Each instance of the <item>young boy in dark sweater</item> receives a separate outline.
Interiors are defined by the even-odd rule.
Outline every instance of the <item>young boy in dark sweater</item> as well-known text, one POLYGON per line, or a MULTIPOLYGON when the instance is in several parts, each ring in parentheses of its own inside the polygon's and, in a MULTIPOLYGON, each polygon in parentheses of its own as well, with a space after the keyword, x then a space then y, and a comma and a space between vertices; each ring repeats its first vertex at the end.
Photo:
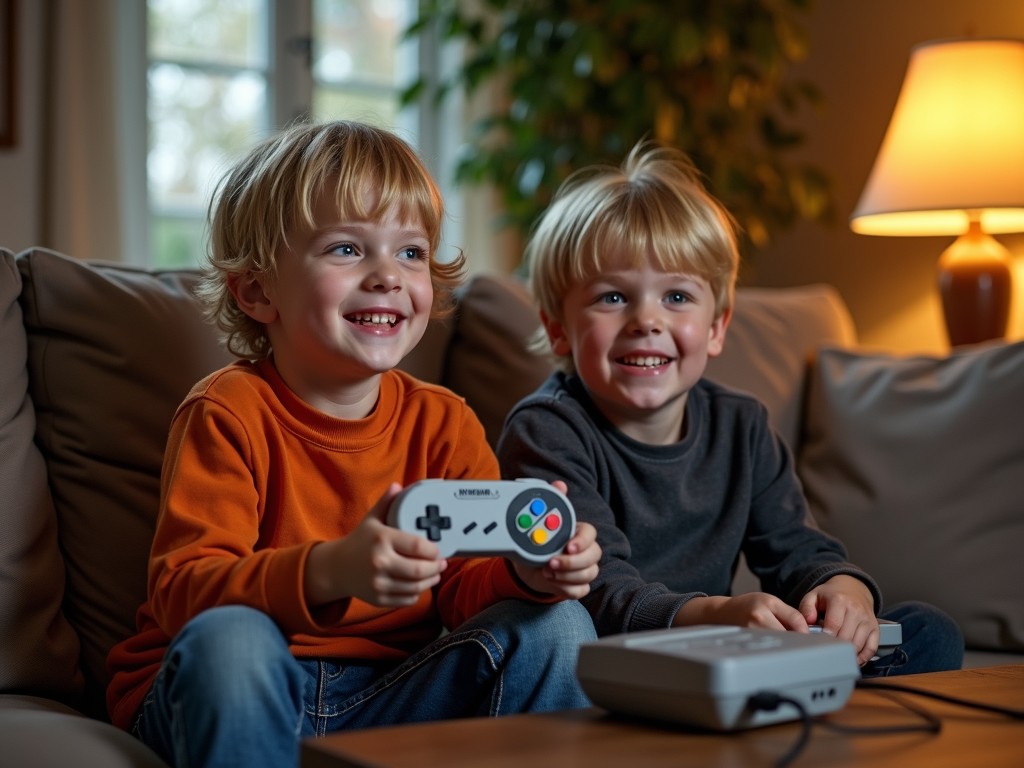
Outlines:
POLYGON ((770 427, 765 407, 755 399, 702 379, 708 359, 722 353, 731 312, 738 261, 733 220, 704 187, 688 158, 674 150, 641 143, 620 168, 596 167, 575 175, 563 187, 536 227, 526 252, 532 290, 539 306, 547 344, 563 368, 510 412, 497 450, 504 476, 566 480, 578 517, 595 525, 603 552, 600 572, 584 600, 600 635, 696 624, 727 624, 806 632, 815 624, 855 645, 864 674, 893 674, 959 668, 964 645, 958 627, 940 611, 924 603, 905 603, 882 610, 882 597, 876 581, 849 561, 841 543, 813 526, 789 450, 770 427), (877 659, 880 616, 902 622, 904 642, 895 651, 877 659), (741 552, 765 591, 730 596, 730 586, 741 552))

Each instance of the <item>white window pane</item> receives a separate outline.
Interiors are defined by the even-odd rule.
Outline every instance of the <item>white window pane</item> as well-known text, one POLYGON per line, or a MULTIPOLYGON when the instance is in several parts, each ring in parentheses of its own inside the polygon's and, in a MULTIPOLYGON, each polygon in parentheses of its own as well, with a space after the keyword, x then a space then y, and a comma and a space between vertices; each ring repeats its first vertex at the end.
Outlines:
POLYGON ((397 88, 399 74, 395 53, 396 45, 407 22, 408 0, 314 0, 314 53, 313 68, 315 81, 329 84, 356 81, 375 84, 385 88, 397 88))
POLYGON ((223 76, 169 64, 159 64, 151 67, 149 75, 149 105, 150 141, 147 170, 152 205, 156 208, 178 208, 205 209, 214 185, 228 168, 229 163, 262 137, 266 111, 266 85, 263 76, 246 72, 223 76))
POLYGON ((148 0, 150 58, 189 62, 213 62, 225 65, 265 69, 268 62, 268 0, 148 0))

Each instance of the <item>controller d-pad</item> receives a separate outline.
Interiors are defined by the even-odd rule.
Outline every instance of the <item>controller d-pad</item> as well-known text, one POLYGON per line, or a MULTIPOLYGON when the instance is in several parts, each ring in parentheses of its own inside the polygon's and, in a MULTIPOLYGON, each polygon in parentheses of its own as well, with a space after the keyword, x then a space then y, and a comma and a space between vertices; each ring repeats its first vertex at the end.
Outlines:
POLYGON ((451 528, 451 517, 441 515, 439 506, 434 504, 430 504, 426 506, 424 515, 417 517, 415 522, 417 530, 427 530, 427 536, 430 541, 436 542, 441 540, 441 531, 446 530, 451 528))

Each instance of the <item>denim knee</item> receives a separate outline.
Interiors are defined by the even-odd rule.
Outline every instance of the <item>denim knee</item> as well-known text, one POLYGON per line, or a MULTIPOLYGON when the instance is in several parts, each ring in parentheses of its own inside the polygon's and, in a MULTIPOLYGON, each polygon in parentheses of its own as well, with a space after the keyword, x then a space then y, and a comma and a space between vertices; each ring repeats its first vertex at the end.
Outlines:
POLYGON ((596 641, 596 631, 590 613, 576 600, 566 600, 555 604, 545 606, 535 629, 535 637, 548 642, 552 646, 563 646, 576 651, 581 643, 596 641))
POLYGON ((944 612, 931 604, 918 601, 906 601, 887 608, 879 617, 900 622, 903 630, 903 638, 900 648, 901 653, 898 661, 878 660, 883 664, 876 664, 881 674, 908 674, 959 669, 962 665, 964 653, 964 640, 962 632, 954 620, 944 612))
MULTIPOLYGON (((204 611, 189 621, 174 640, 168 651, 180 685, 201 684, 210 696, 248 696, 255 690, 262 690, 279 684, 280 666, 291 667, 295 665, 284 636, 273 620, 263 612, 244 606, 223 606, 204 611)), ((295 680, 300 691, 301 685, 300 671, 296 669, 295 680)))
POLYGON ((458 632, 480 628, 487 630, 502 648, 514 648, 524 639, 528 639, 531 647, 555 650, 559 648, 566 648, 575 653, 581 643, 596 640, 596 632, 590 615, 578 601, 567 600, 552 604, 541 604, 515 600, 508 600, 491 606, 484 610, 454 631, 458 632))
POLYGON ((189 621, 172 641, 135 726, 137 735, 170 764, 233 766, 270 765, 295 765, 298 759, 298 740, 303 721, 303 670, 290 654, 284 634, 266 614, 244 606, 227 606, 207 610, 189 621))
POLYGON ((579 684, 575 673, 580 644, 596 640, 596 632, 590 614, 578 601, 567 600, 552 604, 541 604, 510 600, 489 607, 458 629, 456 635, 464 631, 481 631, 494 640, 499 652, 499 679, 490 714, 497 715, 518 712, 538 712, 585 707, 590 703, 579 684))

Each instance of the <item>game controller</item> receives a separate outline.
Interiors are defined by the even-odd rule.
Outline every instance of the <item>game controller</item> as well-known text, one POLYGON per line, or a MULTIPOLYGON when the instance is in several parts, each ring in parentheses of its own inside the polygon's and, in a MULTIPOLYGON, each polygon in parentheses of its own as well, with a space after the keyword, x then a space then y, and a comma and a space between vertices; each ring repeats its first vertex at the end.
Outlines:
POLYGON ((575 512, 569 500, 549 483, 534 479, 495 481, 429 479, 414 483, 403 489, 390 505, 387 523, 402 530, 419 534, 438 545, 442 557, 461 556, 506 556, 531 565, 544 564, 564 547, 575 531, 575 512))
MULTIPOLYGON (((880 639, 876 655, 872 657, 871 661, 874 661, 895 651, 896 647, 902 643, 902 626, 900 623, 883 619, 879 619, 880 639)), ((810 633, 824 633, 823 626, 819 623, 808 627, 810 633)))
MULTIPOLYGON (((894 646, 899 645, 902 641, 902 626, 900 623, 883 619, 878 619, 880 634, 880 646, 894 646)), ((808 626, 809 633, 823 633, 824 629, 821 623, 808 626)))

